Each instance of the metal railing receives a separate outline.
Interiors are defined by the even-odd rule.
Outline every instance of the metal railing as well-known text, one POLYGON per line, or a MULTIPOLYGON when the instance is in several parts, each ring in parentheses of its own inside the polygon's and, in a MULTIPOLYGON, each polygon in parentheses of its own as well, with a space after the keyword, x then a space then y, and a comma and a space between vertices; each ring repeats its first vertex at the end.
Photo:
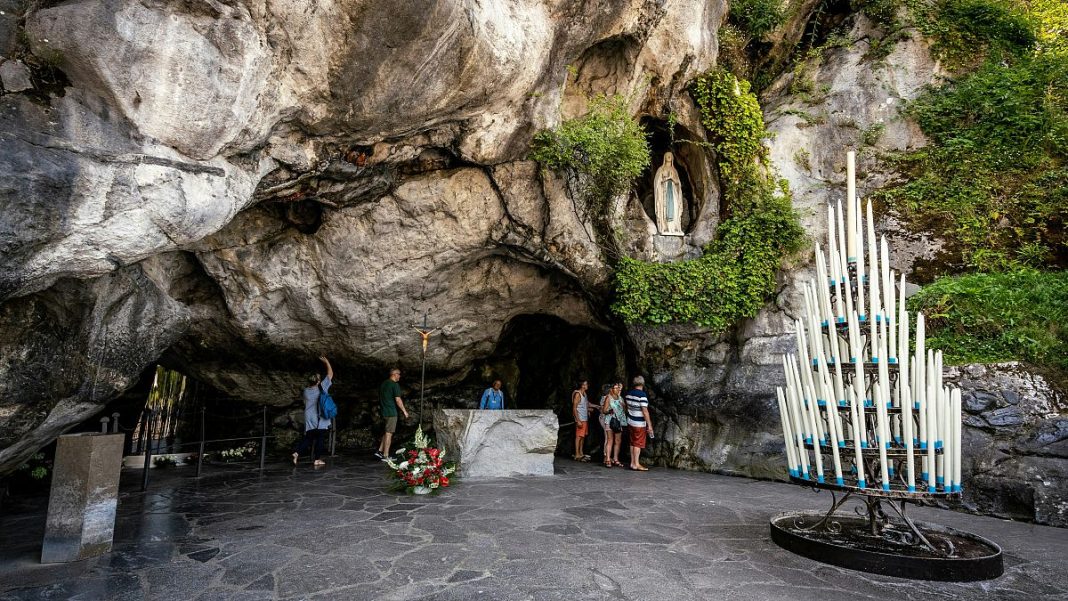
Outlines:
MULTIPOLYGON (((203 465, 206 454, 206 445, 212 443, 251 441, 258 441, 259 445, 258 469, 261 473, 265 470, 267 443, 267 439, 277 438, 268 434, 267 405, 262 405, 260 411, 236 417, 217 415, 212 416, 220 419, 239 420, 247 419, 259 413, 261 417, 260 436, 252 436, 210 439, 206 439, 206 422, 207 412, 206 407, 200 406, 199 440, 186 443, 171 444, 171 448, 179 448, 193 446, 197 448, 196 478, 200 478, 203 473, 203 465)), ((153 452, 153 443, 145 444, 144 457, 144 465, 141 490, 146 491, 149 483, 153 452)), ((328 443, 329 455, 334 458, 336 451, 336 429, 332 423, 329 432, 328 443)), ((146 408, 144 417, 148 427, 145 440, 152 441, 151 425, 154 421, 153 409, 146 408)), ((106 417, 101 419, 103 429, 107 426, 106 417)), ((113 414, 115 424, 118 424, 118 414, 113 414)))

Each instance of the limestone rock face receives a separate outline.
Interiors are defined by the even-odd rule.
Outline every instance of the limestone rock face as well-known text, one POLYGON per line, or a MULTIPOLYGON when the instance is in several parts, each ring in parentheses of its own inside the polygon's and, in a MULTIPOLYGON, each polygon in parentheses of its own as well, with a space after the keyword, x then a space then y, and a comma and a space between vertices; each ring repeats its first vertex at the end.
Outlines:
POLYGON ((0 327, 0 474, 5 472, 131 385, 146 365, 162 358, 237 398, 279 405, 292 403, 306 357, 327 353, 344 371, 339 398, 361 399, 388 364, 417 362, 420 346, 410 327, 429 308, 431 320, 442 325, 427 360, 432 380, 447 384, 464 380, 474 361, 491 353, 512 318, 529 313, 604 332, 612 326, 603 305, 611 269, 562 181, 525 160, 533 133, 568 117, 583 93, 629 93, 635 113, 656 110, 664 98, 678 98, 688 79, 713 65, 725 2, 686 0, 677 3, 514 0, 493 3, 284 0, 217 2, 122 0, 24 3, 0 0, 0 62, 4 68, 0 102, 0 327))
POLYGON ((438 444, 446 450, 448 460, 458 463, 460 477, 467 479, 478 479, 519 475, 551 476, 554 472, 553 462, 558 436, 559 425, 557 417, 551 410, 505 410, 491 411, 440 409, 434 412, 434 429, 438 444))

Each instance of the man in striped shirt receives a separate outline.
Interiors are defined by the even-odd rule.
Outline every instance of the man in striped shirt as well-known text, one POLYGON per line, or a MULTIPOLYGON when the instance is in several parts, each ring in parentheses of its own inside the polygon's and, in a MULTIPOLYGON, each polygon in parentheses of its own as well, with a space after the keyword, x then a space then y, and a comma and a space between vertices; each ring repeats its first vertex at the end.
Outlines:
POLYGON ((633 388, 625 394, 630 445, 630 464, 629 469, 639 471, 648 471, 648 469, 640 464, 639 459, 641 449, 645 448, 647 436, 651 438, 653 434, 653 428, 648 409, 648 397, 644 390, 644 378, 640 375, 633 378, 633 388))

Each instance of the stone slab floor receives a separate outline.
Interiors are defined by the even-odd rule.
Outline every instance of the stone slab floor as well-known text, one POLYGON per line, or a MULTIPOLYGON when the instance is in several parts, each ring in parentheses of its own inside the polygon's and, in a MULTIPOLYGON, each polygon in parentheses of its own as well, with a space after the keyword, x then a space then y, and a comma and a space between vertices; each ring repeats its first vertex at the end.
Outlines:
POLYGON ((435 498, 405 497, 385 493, 384 467, 376 462, 340 458, 327 468, 271 466, 262 477, 250 468, 210 468, 198 483, 188 468, 156 472, 148 494, 139 493, 137 472, 124 474, 114 553, 76 564, 44 566, 38 563, 45 508, 16 506, 0 517, 0 600, 420 599, 567 600, 622 599, 809 600, 1027 600, 1068 599, 1068 531, 932 509, 918 510, 914 516, 971 531, 999 542, 1005 550, 1006 575, 994 581, 963 584, 918 582, 843 570, 798 557, 775 546, 768 537, 768 519, 782 510, 827 507, 830 498, 792 485, 664 469, 641 473, 558 460, 556 477, 462 483, 435 498))

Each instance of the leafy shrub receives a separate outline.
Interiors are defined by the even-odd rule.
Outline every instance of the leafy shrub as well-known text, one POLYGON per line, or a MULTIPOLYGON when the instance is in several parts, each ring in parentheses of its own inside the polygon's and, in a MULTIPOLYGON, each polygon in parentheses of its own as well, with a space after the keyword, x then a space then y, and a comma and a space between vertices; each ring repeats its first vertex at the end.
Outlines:
POLYGON ((717 70, 700 77, 691 85, 691 93, 697 101, 717 162, 730 215, 718 226, 716 239, 706 246, 700 258, 674 263, 650 263, 629 258, 622 258, 615 276, 616 300, 612 307, 615 313, 630 323, 662 324, 674 322, 693 323, 718 331, 724 331, 740 319, 755 316, 775 287, 775 275, 783 256, 800 248, 803 237, 784 182, 778 182, 758 164, 767 153, 762 141, 766 134, 760 108, 747 83, 722 70, 717 70))
POLYGON ((932 2, 912 0, 912 12, 921 31, 935 40, 934 49, 951 69, 958 70, 973 68, 987 59, 1002 60, 1008 56, 1019 56, 1032 50, 1037 40, 1034 21, 1020 9, 1018 0, 939 0, 932 2))
POLYGON ((564 121, 557 129, 538 132, 533 139, 531 158, 549 169, 572 172, 583 176, 583 192, 589 202, 601 209, 605 200, 628 190, 633 180, 640 175, 650 162, 650 156, 646 132, 636 118, 631 115, 626 98, 619 95, 608 97, 600 95, 589 100, 587 113, 581 117, 564 121))
POLYGON ((153 465, 157 468, 169 468, 173 467, 177 465, 177 461, 173 457, 167 456, 157 456, 153 458, 153 465))
POLYGON ((1042 272, 1032 270, 1018 270, 996 274, 973 274, 939 279, 909 299, 910 310, 924 311, 928 321, 928 343, 931 348, 942 349, 948 361, 953 363, 1006 361, 1019 359, 1053 370, 1062 381, 1068 376, 1068 271, 1042 272))
POLYGON ((782 0, 735 0, 730 3, 729 21, 753 38, 760 39, 783 24, 787 19, 782 0))

